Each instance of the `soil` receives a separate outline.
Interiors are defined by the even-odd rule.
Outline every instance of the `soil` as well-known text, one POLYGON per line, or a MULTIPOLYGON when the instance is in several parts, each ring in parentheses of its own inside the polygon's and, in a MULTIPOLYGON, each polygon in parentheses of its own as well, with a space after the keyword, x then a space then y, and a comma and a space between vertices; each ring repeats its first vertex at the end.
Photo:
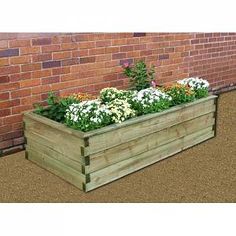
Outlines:
POLYGON ((220 95, 218 108, 217 125, 217 135, 216 137, 185 151, 120 179, 90 192, 85 193, 56 176, 32 163, 24 158, 25 154, 23 151, 0 159, 0 202, 236 202, 236 90, 220 95))

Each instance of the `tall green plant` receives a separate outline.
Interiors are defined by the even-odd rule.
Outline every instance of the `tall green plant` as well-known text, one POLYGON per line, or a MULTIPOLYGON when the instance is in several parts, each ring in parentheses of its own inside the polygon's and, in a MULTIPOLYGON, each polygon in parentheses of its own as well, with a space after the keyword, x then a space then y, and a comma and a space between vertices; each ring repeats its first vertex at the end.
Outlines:
POLYGON ((155 71, 154 65, 152 65, 150 69, 148 69, 144 61, 139 61, 132 67, 127 63, 124 64, 124 74, 130 78, 131 84, 131 88, 139 91, 143 89, 149 88, 151 86, 151 82, 154 81, 154 77, 155 71))

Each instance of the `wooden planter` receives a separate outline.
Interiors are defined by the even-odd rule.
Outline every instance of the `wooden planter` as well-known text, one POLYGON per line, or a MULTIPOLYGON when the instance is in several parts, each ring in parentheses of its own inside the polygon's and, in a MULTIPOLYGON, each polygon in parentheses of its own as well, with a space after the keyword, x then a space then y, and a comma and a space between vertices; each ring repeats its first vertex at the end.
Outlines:
POLYGON ((26 157, 40 166, 61 177, 86 192, 96 188, 154 163, 215 136, 216 106, 217 96, 212 95, 206 98, 200 99, 194 102, 177 106, 159 113, 150 114, 131 119, 119 124, 112 125, 86 133, 74 130, 54 121, 30 112, 25 113, 24 118, 24 122, 26 142, 26 157))

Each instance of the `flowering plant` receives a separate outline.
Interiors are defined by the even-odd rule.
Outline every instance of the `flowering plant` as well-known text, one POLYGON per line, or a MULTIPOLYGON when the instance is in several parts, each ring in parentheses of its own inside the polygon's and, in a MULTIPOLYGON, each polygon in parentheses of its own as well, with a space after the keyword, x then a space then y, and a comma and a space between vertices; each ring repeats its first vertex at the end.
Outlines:
POLYGON ((209 83, 205 80, 197 78, 190 78, 181 80, 169 86, 165 86, 161 88, 156 88, 156 84, 153 82, 151 87, 139 90, 119 90, 115 88, 106 88, 100 91, 100 98, 94 99, 95 96, 84 94, 74 94, 64 97, 57 97, 51 92, 47 100, 49 106, 45 108, 41 107, 38 107, 35 112, 50 119, 63 123, 72 128, 80 130, 85 132, 103 127, 115 123, 120 123, 135 116, 140 115, 157 112, 161 111, 175 105, 193 101, 194 99, 207 96, 208 92, 209 83))
POLYGON ((191 77, 193 78, 188 78, 181 80, 177 81, 177 83, 184 85, 186 85, 190 87, 195 93, 195 97, 198 98, 206 97, 208 94, 209 83, 208 81, 198 77, 191 77))
POLYGON ((135 116, 136 114, 136 112, 132 109, 130 104, 125 100, 116 99, 112 101, 111 101, 107 106, 111 113, 112 117, 112 121, 116 123, 120 123, 126 120, 135 116))
POLYGON ((119 89, 112 87, 108 87, 110 88, 105 88, 100 91, 100 100, 101 98, 102 102, 107 103, 112 101, 116 99, 125 100, 130 99, 133 93, 133 91, 123 90, 117 90, 119 89))
POLYGON ((132 67, 127 63, 124 64, 124 74, 129 77, 132 84, 132 88, 139 91, 143 89, 148 88, 151 86, 151 81, 154 81, 154 78, 155 70, 153 65, 148 71, 148 69, 146 65, 143 61, 139 61, 132 67))
POLYGON ((172 97, 172 105, 177 105, 183 103, 189 102, 194 100, 195 98, 195 96, 194 91, 191 90, 189 86, 180 84, 178 83, 176 83, 169 86, 165 86, 163 89, 168 95, 172 97))
POLYGON ((163 110, 167 108, 171 105, 171 101, 172 99, 170 96, 163 92, 157 89, 153 88, 149 88, 138 91, 134 94, 132 99, 131 102, 132 107, 136 110, 138 115, 146 114, 156 112, 163 110))
POLYGON ((65 119, 65 123, 69 126, 75 129, 78 129, 83 131, 87 131, 103 127, 112 123, 111 114, 110 110, 108 109, 106 105, 102 104, 101 105, 101 101, 96 99, 97 100, 84 101, 78 104, 71 104, 66 111, 65 119))

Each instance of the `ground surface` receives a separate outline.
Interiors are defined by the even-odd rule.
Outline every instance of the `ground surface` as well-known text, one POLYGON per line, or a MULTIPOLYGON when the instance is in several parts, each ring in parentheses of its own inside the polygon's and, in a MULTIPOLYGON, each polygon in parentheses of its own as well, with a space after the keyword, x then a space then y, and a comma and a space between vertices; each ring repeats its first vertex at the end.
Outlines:
POLYGON ((203 143, 163 161, 157 163, 109 184, 88 193, 84 193, 56 176, 42 169, 24 158, 24 152, 4 157, 0 159, 0 202, 236 202, 236 91, 233 91, 220 95, 219 102, 217 128, 217 137, 203 143))

